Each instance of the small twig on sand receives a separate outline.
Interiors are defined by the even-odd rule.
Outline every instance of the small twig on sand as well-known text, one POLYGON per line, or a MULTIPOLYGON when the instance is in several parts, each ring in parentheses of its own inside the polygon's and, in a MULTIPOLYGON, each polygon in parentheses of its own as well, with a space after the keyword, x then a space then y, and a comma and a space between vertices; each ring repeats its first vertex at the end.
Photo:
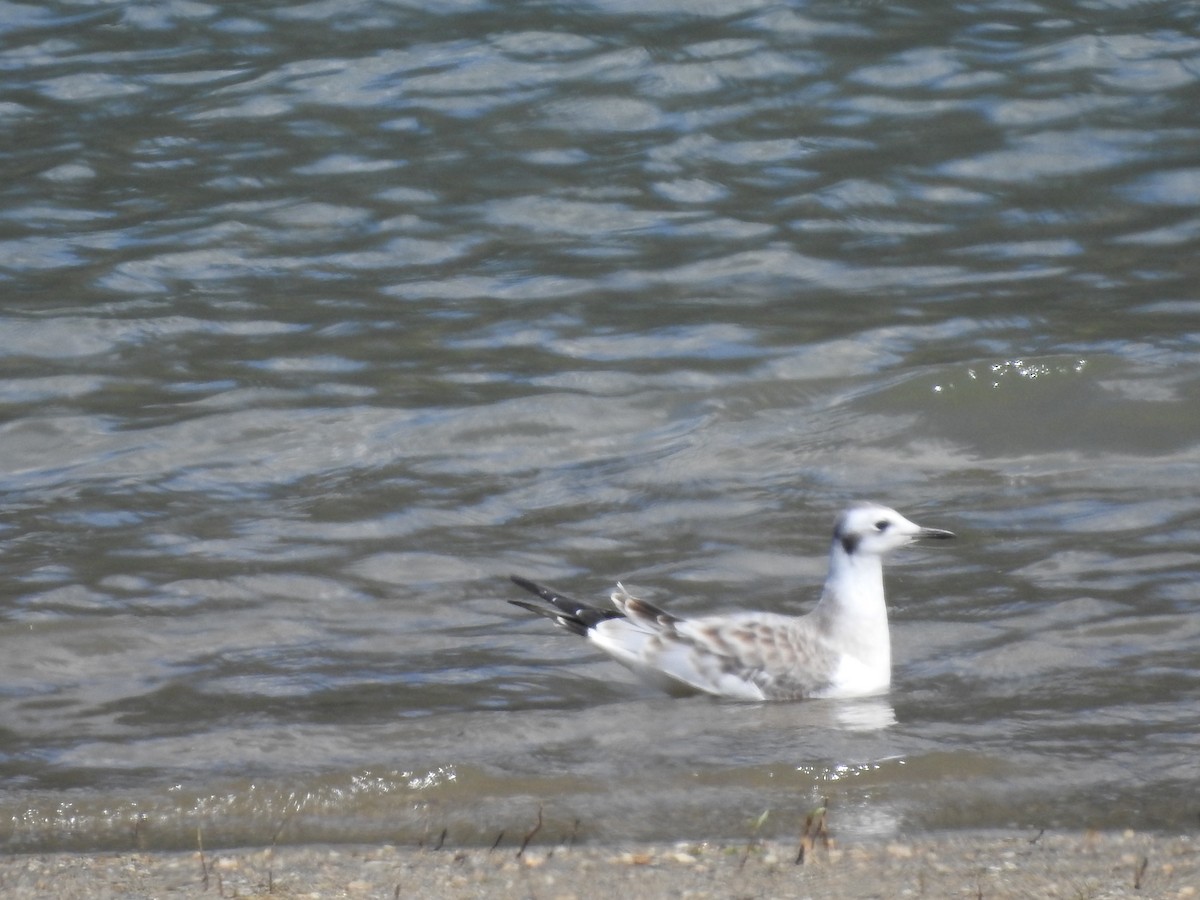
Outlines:
POLYGON ((797 856, 794 863, 798 865, 803 864, 811 854, 817 840, 820 840, 822 846, 827 850, 829 846, 829 836, 827 826, 828 798, 823 798, 822 805, 812 812, 806 817, 804 829, 800 839, 797 856))
POLYGON ((1142 880, 1148 867, 1149 861, 1148 857, 1144 856, 1135 870, 1133 886, 1134 890, 1141 890, 1142 886, 1142 880))
POLYGON ((271 841, 267 851, 267 890, 268 894, 273 894, 274 890, 273 871, 274 855, 279 836, 290 820, 292 813, 288 813, 283 819, 272 835, 271 841))
POLYGON ((515 856, 521 857, 531 840, 541 830, 543 823, 543 812, 542 805, 539 804, 537 817, 537 821, 533 828, 525 835, 521 845, 515 856))
POLYGON ((768 808, 751 823, 752 831, 751 837, 748 840, 741 860, 739 864, 739 869, 744 868, 747 862, 753 846, 757 843, 759 832, 767 820, 769 816, 770 809, 768 808))
POLYGON ((144 830, 147 818, 145 813, 140 813, 134 819, 132 830, 132 836, 135 844, 138 850, 145 850, 146 844, 144 830))
POLYGON ((202 890, 207 891, 209 887, 209 874, 203 847, 202 834, 202 829, 198 825, 197 830, 197 838, 199 858, 202 870, 202 890))

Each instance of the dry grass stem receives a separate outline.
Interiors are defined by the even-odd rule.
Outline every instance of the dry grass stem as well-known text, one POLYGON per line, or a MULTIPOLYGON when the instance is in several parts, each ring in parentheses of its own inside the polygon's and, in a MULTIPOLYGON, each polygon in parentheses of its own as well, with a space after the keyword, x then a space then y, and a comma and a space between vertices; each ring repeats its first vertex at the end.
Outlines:
POLYGON ((539 804, 536 823, 532 829, 525 835, 521 845, 516 855, 519 859, 523 855, 528 845, 535 835, 541 830, 543 823, 543 809, 541 804, 539 804))

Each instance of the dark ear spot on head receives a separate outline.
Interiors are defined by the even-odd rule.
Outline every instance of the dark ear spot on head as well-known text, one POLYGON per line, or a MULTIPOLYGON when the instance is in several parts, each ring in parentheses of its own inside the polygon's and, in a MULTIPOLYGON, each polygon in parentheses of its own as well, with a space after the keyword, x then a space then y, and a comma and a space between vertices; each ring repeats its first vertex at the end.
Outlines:
POLYGON ((841 537, 841 544, 844 550, 848 555, 852 555, 855 551, 860 541, 860 536, 854 533, 846 534, 841 537))

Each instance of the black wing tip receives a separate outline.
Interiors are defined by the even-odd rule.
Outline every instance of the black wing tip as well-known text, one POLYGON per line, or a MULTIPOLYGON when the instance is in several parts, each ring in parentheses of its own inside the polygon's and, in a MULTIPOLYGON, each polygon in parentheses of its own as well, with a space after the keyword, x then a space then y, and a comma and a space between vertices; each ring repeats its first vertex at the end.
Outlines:
POLYGON ((506 602, 513 605, 541 615, 554 615, 549 609, 524 600, 509 599, 506 602))
POLYGON ((536 595, 548 603, 552 608, 543 607, 521 600, 508 600, 509 603, 552 619, 561 627, 575 634, 586 635, 587 631, 604 621, 623 616, 617 610, 599 608, 568 597, 526 578, 514 574, 509 576, 511 581, 518 586, 536 595))
POLYGON ((559 627, 571 633, 586 637, 589 626, 578 618, 556 608, 541 606, 527 601, 510 599, 507 602, 534 614, 551 620, 559 627))
POLYGON ((561 595, 547 587, 531 580, 515 574, 510 574, 510 580, 516 585, 540 597, 548 602, 554 603, 561 595))

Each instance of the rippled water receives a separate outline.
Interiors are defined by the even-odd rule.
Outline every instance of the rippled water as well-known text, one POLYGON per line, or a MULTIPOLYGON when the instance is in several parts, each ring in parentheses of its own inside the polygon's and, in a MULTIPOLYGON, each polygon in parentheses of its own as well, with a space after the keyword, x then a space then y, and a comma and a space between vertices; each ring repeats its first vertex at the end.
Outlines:
POLYGON ((1053 2, 867 3, 225 3, 0 4, 0 579, 0 838, 8 849, 324 840, 518 841, 543 809, 546 839, 790 834, 822 796, 840 836, 962 826, 1194 828, 1200 695, 1200 124, 1200 13, 1193 4, 1053 2), (907 552, 889 568, 896 673, 887 699, 757 706, 664 698, 507 603, 511 570, 599 599, 616 579, 681 613, 748 607, 797 612, 816 599, 833 513, 864 496, 961 535, 954 545, 907 552))

